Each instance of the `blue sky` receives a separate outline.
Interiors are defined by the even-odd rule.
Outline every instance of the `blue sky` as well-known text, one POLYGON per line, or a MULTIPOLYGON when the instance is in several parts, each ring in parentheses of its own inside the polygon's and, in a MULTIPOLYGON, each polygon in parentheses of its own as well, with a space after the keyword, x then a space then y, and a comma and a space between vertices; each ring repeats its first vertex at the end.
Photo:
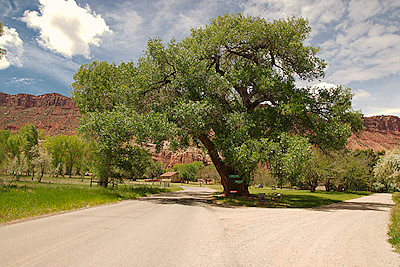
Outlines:
POLYGON ((0 39, 0 47, 7 49, 8 53, 0 62, 0 91, 11 94, 26 93, 37 95, 54 92, 69 96, 70 86, 73 81, 73 75, 82 64, 97 60, 105 60, 117 62, 135 60, 141 56, 149 37, 158 37, 168 42, 171 38, 182 39, 190 33, 190 28, 203 26, 208 23, 210 18, 228 12, 238 12, 271 20, 294 15, 308 18, 312 31, 307 43, 322 47, 319 56, 327 61, 326 77, 321 81, 314 82, 324 86, 339 85, 350 86, 354 94, 353 107, 367 116, 378 115, 393 115, 400 116, 400 1, 396 0, 252 0, 245 1, 223 0, 147 0, 143 1, 103 0, 0 0, 0 19, 5 27, 5 34, 0 39))

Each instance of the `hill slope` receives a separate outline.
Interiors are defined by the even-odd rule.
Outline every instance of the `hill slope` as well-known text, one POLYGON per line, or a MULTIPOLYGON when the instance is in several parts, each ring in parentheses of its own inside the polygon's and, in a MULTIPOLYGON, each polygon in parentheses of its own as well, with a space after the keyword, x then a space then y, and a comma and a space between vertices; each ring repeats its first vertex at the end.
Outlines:
POLYGON ((365 130, 361 136, 357 137, 353 135, 348 141, 348 147, 351 149, 367 149, 371 148, 377 151, 385 150, 386 151, 391 150, 396 148, 400 148, 400 118, 395 116, 375 116, 371 117, 364 117, 364 124, 365 130))
POLYGON ((62 95, 54 93, 37 96, 26 94, 10 95, 0 92, 0 129, 3 130, 8 129, 13 132, 17 132, 20 128, 28 123, 35 125, 39 129, 43 129, 45 135, 58 135, 62 134, 71 135, 75 133, 77 128, 79 125, 78 119, 80 115, 79 111, 72 99, 62 95))

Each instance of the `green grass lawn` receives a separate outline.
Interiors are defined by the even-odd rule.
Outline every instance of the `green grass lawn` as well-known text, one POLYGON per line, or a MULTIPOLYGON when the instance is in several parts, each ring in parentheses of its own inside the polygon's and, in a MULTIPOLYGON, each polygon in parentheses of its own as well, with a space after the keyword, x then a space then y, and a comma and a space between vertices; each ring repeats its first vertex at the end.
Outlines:
POLYGON ((389 241, 395 248, 397 252, 400 252, 400 193, 398 192, 397 192, 393 194, 393 200, 395 203, 395 205, 392 210, 391 215, 391 223, 390 221, 388 236, 389 234, 389 241))
POLYGON ((157 193, 178 190, 177 187, 164 188, 157 186, 138 184, 123 184, 118 186, 118 188, 102 188, 95 186, 90 188, 87 181, 81 182, 74 181, 69 183, 41 183, 24 181, 14 182, 10 185, 0 189, 0 223, 8 222, 13 220, 70 210, 85 207, 115 202, 127 199, 133 199, 144 196, 157 193))
POLYGON ((251 198, 241 198, 223 197, 215 196, 215 201, 220 204, 224 204, 244 206, 260 206, 257 202, 257 197, 258 193, 266 193, 266 204, 261 207, 300 208, 308 208, 317 207, 356 198, 369 194, 371 193, 365 192, 348 193, 340 192, 333 192, 317 191, 312 193, 308 190, 299 190, 279 189, 275 190, 263 188, 248 188, 251 195, 251 198), (281 193, 284 197, 280 200, 276 201, 272 201, 270 196, 274 193, 281 193))

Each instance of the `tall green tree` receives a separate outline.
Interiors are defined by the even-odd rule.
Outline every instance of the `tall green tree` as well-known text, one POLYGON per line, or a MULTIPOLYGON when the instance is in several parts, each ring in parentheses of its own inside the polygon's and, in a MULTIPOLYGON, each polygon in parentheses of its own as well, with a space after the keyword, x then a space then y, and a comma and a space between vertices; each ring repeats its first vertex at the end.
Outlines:
POLYGON ((184 181, 195 181, 199 178, 196 174, 201 170, 205 168, 205 167, 203 163, 198 161, 193 161, 193 162, 185 164, 179 163, 181 164, 176 164, 173 166, 173 170, 179 172, 179 174, 180 178, 184 181))
POLYGON ((26 125, 20 128, 19 133, 21 140, 24 154, 26 161, 27 159, 28 172, 28 176, 30 171, 34 171, 31 166, 31 160, 32 162, 34 156, 36 155, 32 152, 34 152, 33 148, 38 145, 38 132, 35 126, 31 124, 26 124, 26 125))
POLYGON ((344 191, 348 192, 355 191, 368 190, 368 183, 370 174, 368 170, 368 161, 365 159, 356 157, 350 153, 340 153, 338 154, 333 167, 334 176, 336 184, 336 191, 344 191))
POLYGON ((45 143, 44 144, 47 150, 50 154, 52 159, 52 165, 55 170, 57 170, 56 172, 56 176, 63 174, 62 170, 64 166, 65 162, 66 142, 67 137, 64 135, 60 135, 62 136, 55 136, 51 137, 49 136, 45 139, 45 143))
POLYGON ((304 176, 306 165, 311 156, 310 144, 306 138, 296 135, 290 135, 284 132, 277 141, 271 142, 267 149, 269 152, 265 161, 269 161, 269 169, 271 174, 277 178, 278 182, 278 186, 282 187, 285 180, 292 186, 296 185, 304 176))
POLYGON ((9 130, 0 130, 0 167, 2 167, 5 162, 6 162, 8 154, 7 147, 7 141, 11 134, 9 130))
MULTIPOLYGON (((145 173, 145 177, 152 179, 159 178, 160 176, 161 175, 166 172, 166 171, 163 164, 161 162, 153 161, 147 169, 146 169, 145 173)), ((153 182, 154 184, 154 181, 153 182)))
POLYGON ((152 162, 151 154, 146 151, 146 150, 142 148, 137 146, 133 146, 126 144, 117 155, 117 166, 123 177, 130 179, 138 179, 143 178, 147 168, 151 166, 152 162))
POLYGON ((11 134, 7 140, 7 147, 8 157, 11 159, 16 158, 20 163, 21 156, 23 149, 23 142, 20 135, 18 134, 11 134))
POLYGON ((18 134, 10 134, 10 135, 7 140, 6 148, 7 154, 7 167, 10 172, 13 173, 15 179, 18 180, 21 173, 25 166, 24 165, 24 160, 22 139, 20 135, 18 134))
POLYGON ((128 119, 119 112, 112 112, 106 111, 101 113, 97 112, 89 113, 81 119, 81 126, 79 130, 85 133, 87 138, 93 140, 92 149, 91 149, 94 160, 94 166, 98 177, 99 177, 101 186, 107 187, 109 179, 114 175, 119 164, 119 159, 121 159, 121 153, 126 153, 123 147, 126 142, 129 141, 130 133, 128 129, 129 124, 127 122, 128 119))
POLYGON ((300 181, 302 186, 305 186, 310 189, 311 192, 315 192, 316 189, 319 183, 326 183, 326 190, 330 192, 331 172, 333 157, 329 154, 316 147, 311 150, 311 156, 306 162, 304 175, 300 181))
POLYGON ((180 42, 173 40, 165 46, 160 39, 150 39, 145 53, 136 64, 124 62, 118 66, 105 62, 83 65, 75 75, 72 94, 80 110, 88 117, 107 112, 118 114, 123 113, 126 118, 130 118, 128 132, 134 135, 137 143, 154 142, 160 149, 166 140, 174 148, 181 148, 193 145, 201 145, 208 153, 221 178, 225 194, 248 195, 248 187, 252 174, 260 160, 266 157, 268 143, 278 142, 282 133, 303 136, 311 143, 325 149, 343 148, 352 131, 357 133, 362 127, 361 115, 351 109, 352 95, 349 88, 300 88, 295 85, 296 78, 305 81, 323 78, 326 63, 316 55, 319 49, 304 43, 311 30, 306 19, 287 18, 268 22, 262 18, 246 16, 239 14, 225 14, 211 20, 210 24, 198 29, 192 29, 191 34, 180 42), (239 175, 243 181, 238 190, 232 190, 231 175, 239 175), (97 95, 108 100, 102 104, 96 99, 97 95))
POLYGON ((86 142, 76 135, 71 135, 73 136, 66 136, 65 139, 65 143, 64 145, 65 151, 64 155, 65 159, 66 171, 70 178, 72 175, 73 169, 79 166, 85 155, 85 150, 86 142))
MULTIPOLYGON (((39 173, 39 175, 37 179, 39 183, 41 182, 43 177, 45 173, 47 173, 52 165, 52 159, 50 154, 41 146, 36 146, 32 148, 32 152, 36 155, 33 159, 31 163, 34 169, 37 169, 39 173)), ((34 175, 33 173, 32 176, 32 181, 34 175)), ((35 173, 34 172, 34 170, 31 172, 35 173)))

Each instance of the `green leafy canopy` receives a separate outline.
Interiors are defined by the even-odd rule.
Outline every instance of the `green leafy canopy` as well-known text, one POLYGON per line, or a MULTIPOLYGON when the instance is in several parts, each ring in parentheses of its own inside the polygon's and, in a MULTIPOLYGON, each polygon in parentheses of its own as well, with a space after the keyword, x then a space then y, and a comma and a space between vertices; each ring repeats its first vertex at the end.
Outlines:
MULTIPOLYGON (((122 134, 123 138, 134 135, 137 143, 153 142, 161 146, 166 140, 174 147, 179 148, 200 144, 209 154, 220 175, 225 178, 231 173, 239 173, 248 180, 260 160, 269 152, 263 144, 270 142, 280 142, 283 133, 302 136, 312 144, 325 149, 338 149, 344 146, 352 131, 359 132, 362 128, 361 115, 351 109, 352 95, 349 88, 298 88, 295 84, 295 79, 310 80, 323 78, 326 63, 316 55, 319 48, 303 44, 311 30, 306 19, 290 17, 269 22, 259 17, 245 16, 239 13, 220 15, 204 27, 192 30, 190 35, 181 41, 173 40, 165 45, 160 39, 150 39, 146 51, 136 64, 131 62, 118 65, 99 62, 83 65, 75 75, 72 94, 78 106, 87 118, 102 120, 104 114, 125 118, 125 125, 103 126, 107 131, 122 127, 126 135, 122 134)), ((89 121, 84 118, 82 130, 89 121)))

